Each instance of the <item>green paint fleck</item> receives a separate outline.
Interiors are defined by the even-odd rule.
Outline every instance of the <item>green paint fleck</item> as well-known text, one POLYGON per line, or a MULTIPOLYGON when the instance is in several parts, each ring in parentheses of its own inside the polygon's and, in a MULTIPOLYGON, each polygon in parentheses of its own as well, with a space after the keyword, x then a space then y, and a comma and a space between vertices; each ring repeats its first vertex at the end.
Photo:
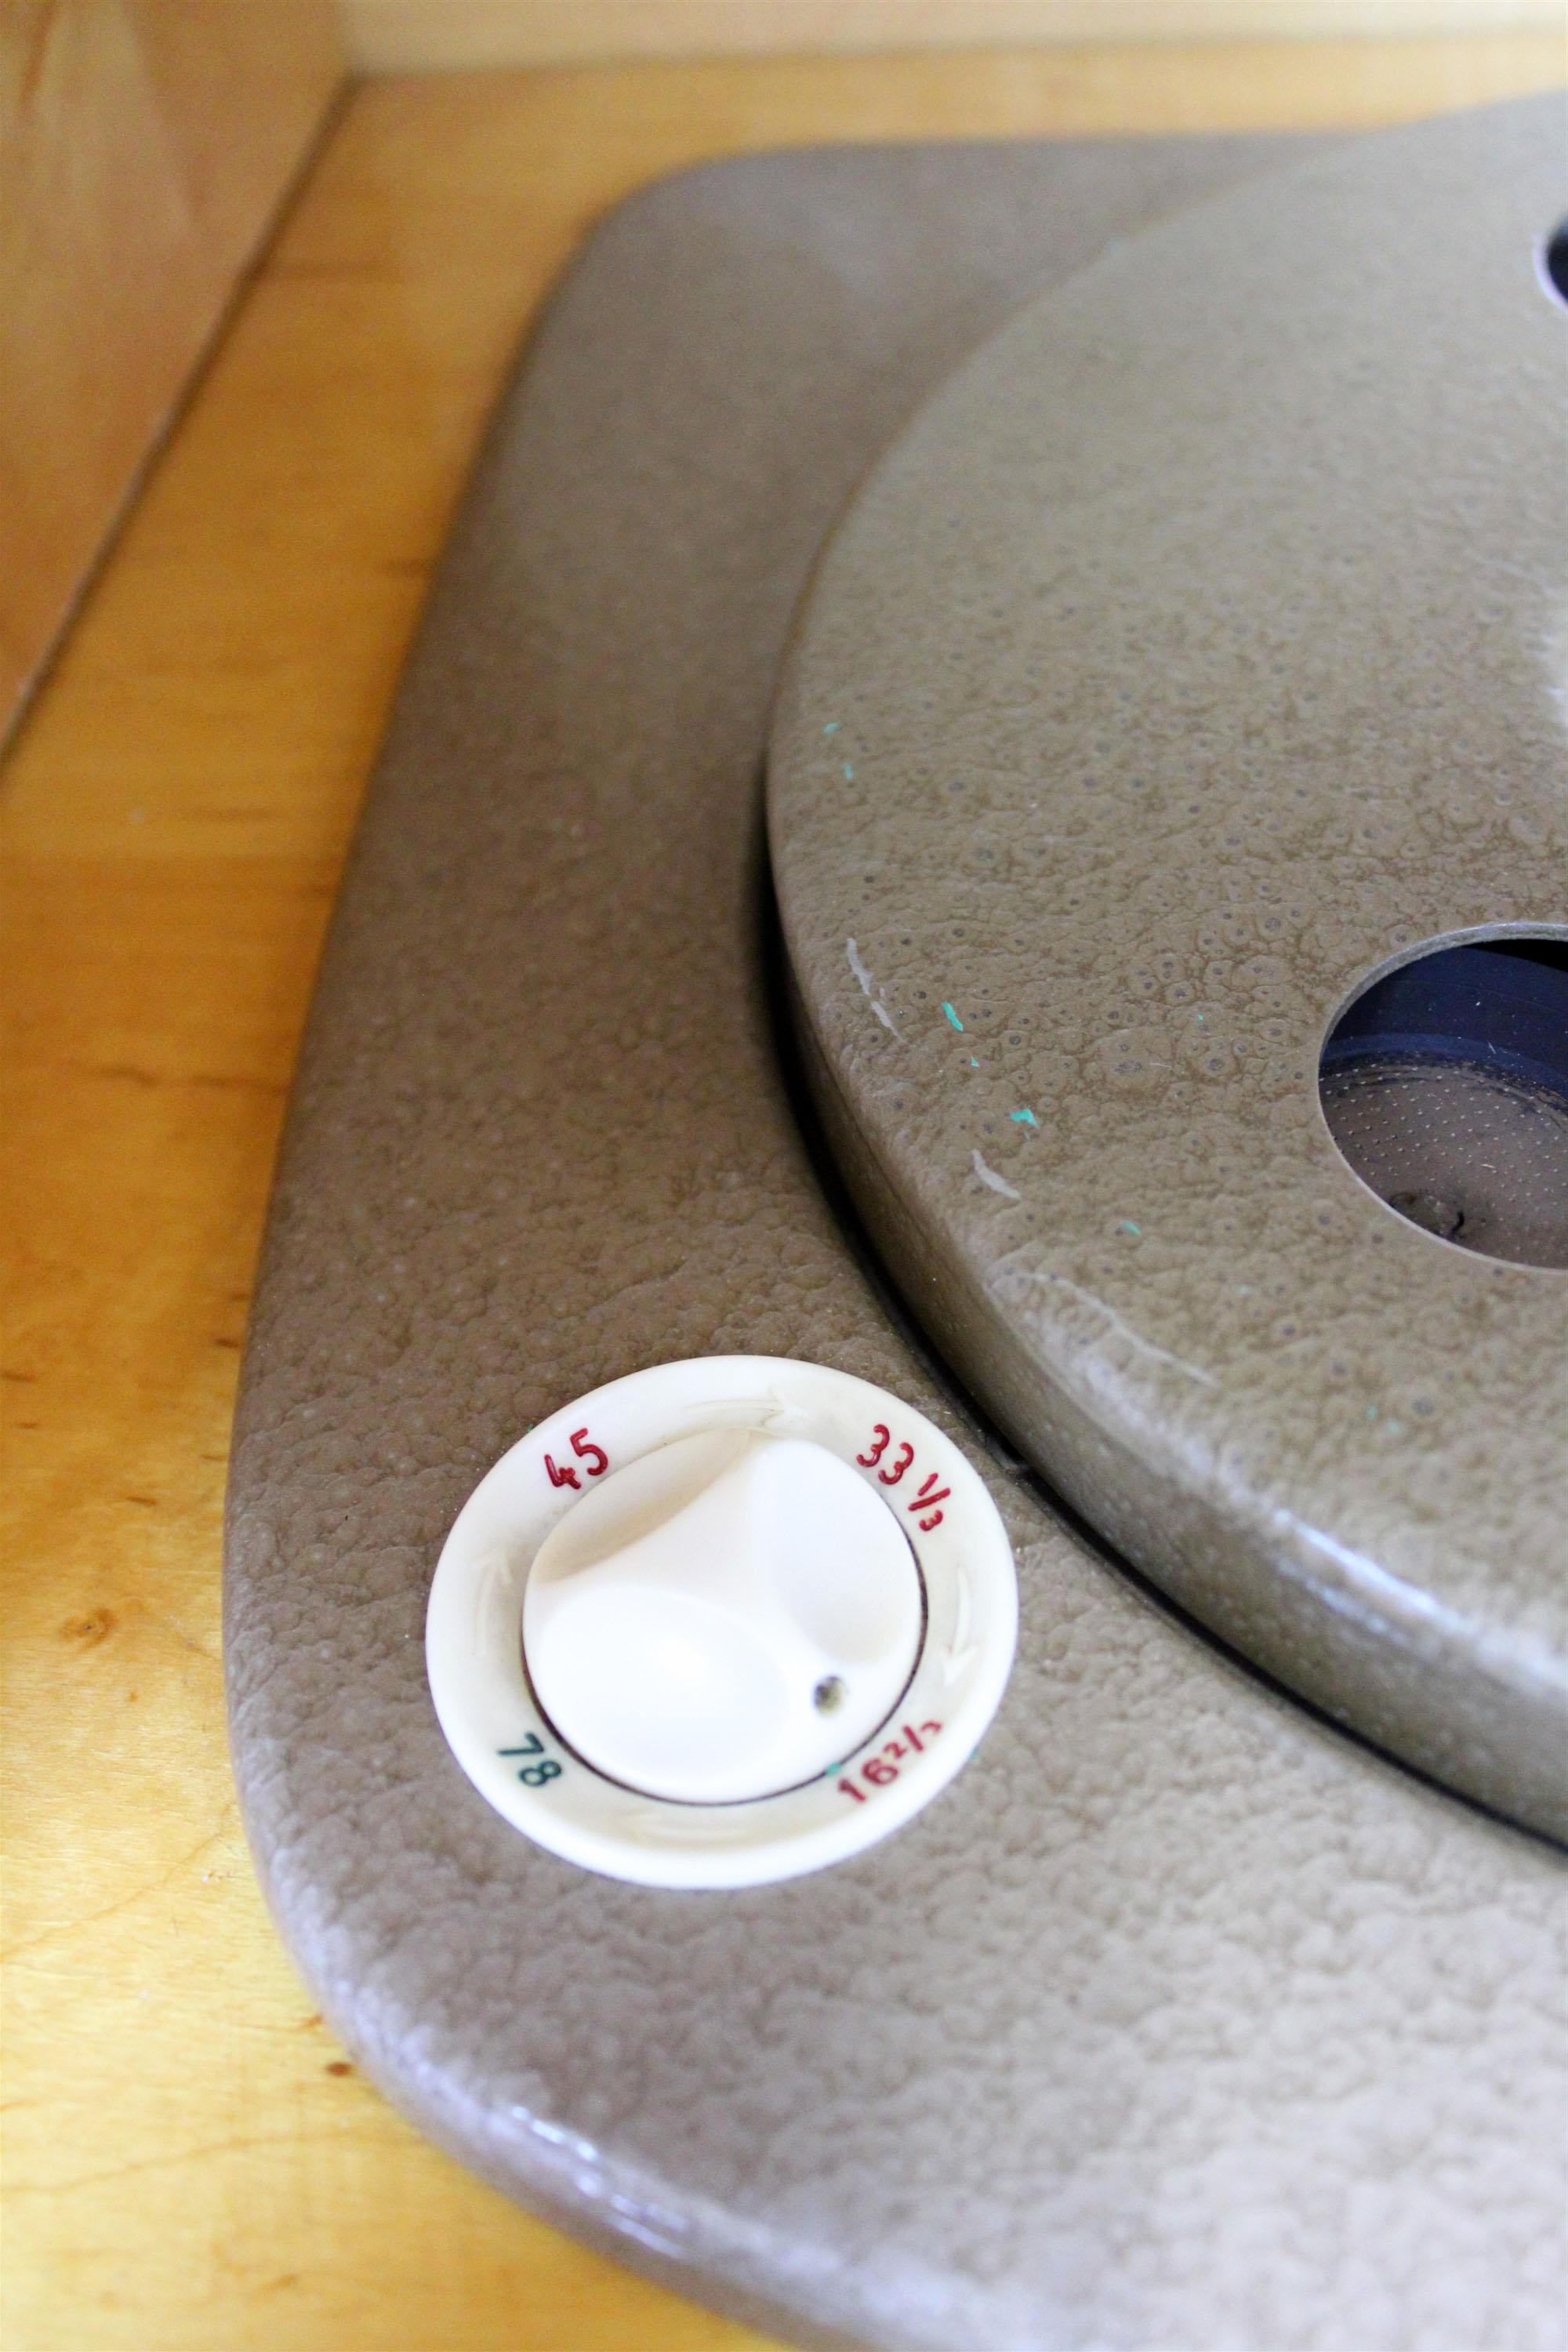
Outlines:
POLYGON ((1010 1118, 1014 1122, 1026 1124, 1032 1128, 1037 1128, 1038 1122, 1032 1109, 1026 1107, 1010 1114, 1010 1118))
POLYGON ((840 722, 827 722, 824 727, 823 731, 825 737, 830 737, 839 730, 840 722))
POLYGON ((964 1025, 951 1003, 943 1001, 942 1010, 955 1031, 962 1033, 964 1025))
POLYGON ((1137 1236, 1141 1236, 1141 1226, 1131 1220, 1122 1220, 1119 1229, 1123 1232, 1137 1236))
POLYGON ((854 781, 854 772, 853 767, 845 762, 843 772, 847 781, 854 781))

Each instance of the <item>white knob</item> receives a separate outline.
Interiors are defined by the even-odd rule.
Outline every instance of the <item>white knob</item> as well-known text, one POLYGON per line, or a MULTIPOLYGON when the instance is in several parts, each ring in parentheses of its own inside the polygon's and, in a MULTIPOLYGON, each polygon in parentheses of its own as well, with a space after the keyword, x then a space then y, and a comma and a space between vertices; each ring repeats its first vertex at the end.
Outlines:
POLYGON ((672 1442, 614 1472, 567 1512, 536 1553, 523 1596, 523 1652, 538 1700, 563 1739, 600 1772, 656 1797, 701 1803, 734 1802, 770 1795, 814 1779, 858 1748, 893 1709, 914 1669, 921 1644, 924 1599, 912 1549, 890 1510, 845 1461, 818 1444, 757 1433, 713 1431, 672 1442))

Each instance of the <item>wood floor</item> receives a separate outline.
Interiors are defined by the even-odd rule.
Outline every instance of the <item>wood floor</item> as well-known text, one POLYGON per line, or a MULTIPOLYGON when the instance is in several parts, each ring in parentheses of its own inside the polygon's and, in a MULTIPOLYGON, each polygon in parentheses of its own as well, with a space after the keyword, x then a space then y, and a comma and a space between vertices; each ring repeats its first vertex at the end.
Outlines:
POLYGON ((336 2051, 274 1937, 249 1871, 226 1765, 218 1621, 219 1528, 229 1414, 270 1163, 326 914, 402 655, 479 426, 531 310, 588 225, 627 189, 697 156, 809 140, 1383 123, 1558 82, 1561 41, 1515 37, 652 66, 370 82, 359 89, 247 298, 15 746, 4 781, 6 1242, 14 1255, 5 1335, 8 1923, 5 2346, 21 2352, 730 2352, 760 2340, 647 2285, 520 2213, 415 2136, 336 2051))

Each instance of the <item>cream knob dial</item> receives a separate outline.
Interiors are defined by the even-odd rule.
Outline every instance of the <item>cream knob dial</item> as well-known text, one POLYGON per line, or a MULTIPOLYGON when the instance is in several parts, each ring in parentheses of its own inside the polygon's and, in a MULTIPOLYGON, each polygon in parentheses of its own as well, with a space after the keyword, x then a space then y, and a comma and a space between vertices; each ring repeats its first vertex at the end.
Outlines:
POLYGON ((442 1729, 468 1780, 517 1829, 563 1860, 648 1886, 690 1890, 763 1885, 852 1859, 911 1821, 960 1774, 997 1710, 1015 1651, 1018 1593, 1007 1529, 985 1482, 953 1437, 895 1394, 841 1370, 797 1360, 732 1354, 648 1366, 565 1403, 530 1429, 482 1477, 455 1520, 436 1566, 426 1627, 430 1690, 442 1729))
POLYGON ((538 1702, 566 1746, 607 1778, 661 1800, 697 1804, 737 1803, 773 1795, 817 1778, 862 1744, 894 1710, 916 1666, 925 1618, 921 1580, 910 1543, 888 1504, 840 1455, 805 1438, 721 1428, 677 1439, 615 1470, 559 1520, 534 1557, 522 1600, 522 1652, 538 1702))

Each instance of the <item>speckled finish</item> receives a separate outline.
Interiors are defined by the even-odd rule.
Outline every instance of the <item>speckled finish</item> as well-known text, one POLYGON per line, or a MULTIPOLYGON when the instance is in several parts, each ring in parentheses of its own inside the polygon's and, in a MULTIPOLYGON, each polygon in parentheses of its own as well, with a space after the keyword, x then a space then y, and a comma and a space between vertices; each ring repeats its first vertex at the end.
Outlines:
POLYGON ((1250 143, 819 152, 704 170, 641 196, 601 230, 555 303, 500 417, 408 676, 333 930, 285 1144, 245 1374, 231 1488, 226 1635, 236 1767, 258 1865, 281 1930, 337 2030, 389 2095, 447 2146, 521 2199, 654 2273, 801 2339, 918 2352, 1562 2352, 1565 2294, 1563 1874, 1550 1853, 1336 1735, 1161 1612, 998 1469, 879 1308, 815 1182, 777 1075, 760 949, 758 769, 789 611, 834 509, 921 392, 1023 297, 1150 217, 1276 156, 1250 143), (996 1725, 954 1787, 887 1844, 825 1875, 741 1895, 661 1895, 586 1876, 528 1843, 489 1810, 447 1752, 428 1703, 420 1636, 438 1544, 479 1473, 545 1409, 649 1360, 731 1349, 805 1355, 890 1385, 951 1429, 990 1478, 1018 1546, 1020 1660, 996 1725))
POLYGON ((932 400, 877 470, 827 554, 802 628, 773 746, 770 807, 781 908, 834 1129, 873 1230, 929 1326, 1018 1444, 1124 1553, 1242 1650, 1375 1740, 1537 1829, 1568 1834, 1568 1277, 1479 1257, 1425 1234, 1381 1203, 1339 1157, 1317 1103, 1319 1046, 1351 994, 1423 940, 1488 925, 1568 927, 1568 771, 1563 714, 1568 594, 1568 310, 1541 286, 1535 251, 1568 203, 1562 103, 1552 99, 1420 128, 1319 158, 1124 245, 1012 322, 932 400))

